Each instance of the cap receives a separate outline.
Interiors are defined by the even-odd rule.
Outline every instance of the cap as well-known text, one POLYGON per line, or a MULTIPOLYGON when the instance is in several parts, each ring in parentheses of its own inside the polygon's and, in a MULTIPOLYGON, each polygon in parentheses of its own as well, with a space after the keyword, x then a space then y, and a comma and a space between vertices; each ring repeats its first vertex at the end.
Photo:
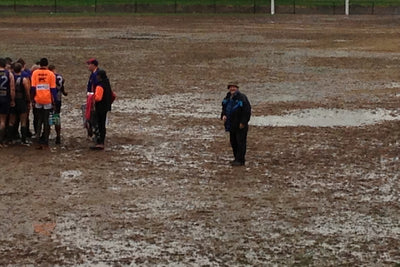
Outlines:
POLYGON ((93 65, 98 66, 98 62, 96 58, 91 58, 85 62, 88 64, 95 64, 93 65))
POLYGON ((228 90, 230 86, 234 86, 238 88, 239 88, 238 82, 236 81, 231 81, 233 82, 229 82, 227 86, 227 88, 228 90))

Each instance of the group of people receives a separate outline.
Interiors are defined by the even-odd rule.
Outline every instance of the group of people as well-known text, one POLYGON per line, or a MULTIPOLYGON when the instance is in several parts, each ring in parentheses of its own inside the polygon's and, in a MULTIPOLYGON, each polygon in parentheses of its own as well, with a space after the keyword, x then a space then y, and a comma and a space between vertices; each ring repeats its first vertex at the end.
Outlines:
MULTIPOLYGON (((20 58, 14 62, 11 58, 0 58, 0 148, 9 144, 20 143, 24 145, 32 144, 31 140, 36 140, 38 145, 38 149, 48 148, 51 128, 53 124, 56 132, 56 144, 61 144, 61 120, 60 116, 62 101, 62 96, 68 96, 65 87, 65 81, 62 75, 57 73, 54 65, 49 65, 48 58, 42 58, 30 68, 26 68, 26 64, 24 60, 20 58), (29 116, 31 109, 33 116, 33 122, 30 123, 29 116), (32 124, 34 133, 30 130, 30 124, 32 124)), ((88 135, 94 139, 95 145, 89 148, 97 150, 103 150, 106 131, 106 120, 107 112, 111 110, 111 105, 116 95, 112 92, 110 83, 105 71, 98 68, 98 59, 92 58, 86 62, 90 73, 87 89, 87 106, 86 127, 88 130, 88 135)))
POLYGON ((38 140, 39 148, 42 149, 49 146, 50 124, 54 124, 56 132, 56 143, 60 145, 61 139, 61 122, 60 118, 61 104, 61 95, 67 95, 64 88, 64 80, 63 76, 57 73, 54 65, 49 65, 47 58, 43 58, 34 64, 31 68, 27 68, 24 60, 20 58, 14 62, 11 58, 0 58, 0 146, 2 146, 19 141, 25 145, 32 143, 28 140, 32 137, 38 140), (31 109, 33 114, 33 127, 34 133, 31 132, 29 116, 31 109))
MULTIPOLYGON (((65 81, 62 75, 57 73, 54 65, 49 65, 48 58, 43 58, 29 69, 26 68, 24 60, 20 58, 14 62, 9 58, 0 58, 0 146, 17 139, 23 144, 29 144, 28 138, 33 136, 37 138, 40 150, 49 146, 50 125, 55 124, 56 136, 56 145, 61 143, 61 121, 60 116, 62 95, 67 96, 64 85, 65 81), (34 135, 29 128, 29 111, 33 109, 33 121, 34 135)), ((88 136, 93 138, 95 145, 89 148, 103 151, 106 133, 106 122, 107 114, 111 109, 115 96, 105 71, 99 68, 99 62, 95 57, 86 61, 90 74, 87 86, 87 100, 85 108, 85 127, 87 128, 88 136)), ((225 128, 230 134, 230 141, 233 152, 234 159, 231 163, 232 166, 245 166, 245 160, 248 126, 251 114, 251 105, 246 96, 239 91, 238 82, 230 82, 227 87, 229 91, 223 100, 221 118, 224 122, 225 128)))

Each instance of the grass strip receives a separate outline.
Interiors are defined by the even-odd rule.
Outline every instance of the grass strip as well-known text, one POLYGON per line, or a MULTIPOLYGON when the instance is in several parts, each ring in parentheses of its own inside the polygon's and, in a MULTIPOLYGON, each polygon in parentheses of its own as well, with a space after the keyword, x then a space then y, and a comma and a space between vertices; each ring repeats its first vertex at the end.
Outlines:
MULTIPOLYGON (((79 6, 111 5, 122 5, 127 4, 132 5, 136 4, 163 5, 204 5, 247 6, 251 5, 266 6, 270 5, 271 0, 0 0, 0 6, 79 6)), ((290 5, 313 6, 344 6, 344 0, 275 0, 275 5, 290 5)), ((383 6, 400 6, 400 0, 350 0, 350 5, 383 6)))

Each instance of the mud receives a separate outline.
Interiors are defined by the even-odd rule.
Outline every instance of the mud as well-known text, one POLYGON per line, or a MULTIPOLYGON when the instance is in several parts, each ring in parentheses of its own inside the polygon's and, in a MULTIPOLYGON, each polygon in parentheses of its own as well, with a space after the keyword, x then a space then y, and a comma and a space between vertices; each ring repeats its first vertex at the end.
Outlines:
POLYGON ((400 52, 398 48, 399 22, 397 17, 362 16, 240 15, 202 16, 168 16, 9 17, 1 18, 0 31, 4 37, 0 43, 0 55, 14 58, 21 57, 30 65, 41 57, 47 57, 65 77, 68 96, 63 99, 62 115, 62 145, 54 145, 54 130, 49 151, 41 151, 32 146, 11 145, 0 150, 0 265, 65 266, 291 266, 372 266, 392 266, 400 263, 399 190, 399 72, 400 52), (105 152, 90 151, 91 140, 87 138, 83 127, 80 107, 84 101, 88 72, 84 62, 94 55, 107 72, 118 97, 109 116, 105 152), (228 138, 219 119, 221 101, 226 93, 226 83, 232 80, 239 81, 241 91, 247 95, 253 106, 253 119, 250 126, 246 167, 232 168, 228 164, 232 157, 228 138))

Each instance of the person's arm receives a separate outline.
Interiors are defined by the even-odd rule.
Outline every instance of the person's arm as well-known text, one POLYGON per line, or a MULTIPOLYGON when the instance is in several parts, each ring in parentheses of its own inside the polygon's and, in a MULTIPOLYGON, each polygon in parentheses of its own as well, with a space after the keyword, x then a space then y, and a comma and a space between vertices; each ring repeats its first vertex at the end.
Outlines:
POLYGON ((30 90, 31 88, 29 79, 25 77, 24 79, 23 77, 23 84, 25 91, 27 101, 28 105, 31 101, 30 94, 30 90))
POLYGON ((57 92, 56 79, 55 74, 51 72, 51 77, 49 83, 50 81, 50 89, 52 97, 52 101, 53 105, 54 105, 57 99, 57 92))
POLYGON ((240 118, 240 123, 239 127, 242 129, 247 126, 250 119, 251 113, 251 106, 249 101, 245 95, 242 95, 242 104, 243 102, 242 110, 240 118))
POLYGON ((52 97, 52 103, 55 104, 57 100, 57 89, 55 88, 50 88, 51 93, 52 97))
POLYGON ((36 94, 36 84, 37 86, 36 79, 36 75, 35 71, 32 72, 31 81, 31 88, 30 92, 31 102, 34 103, 34 99, 36 94))
POLYGON ((97 81, 97 70, 99 69, 97 69, 91 74, 89 84, 90 82, 90 87, 89 92, 93 92, 93 94, 95 90, 98 82, 97 81))
POLYGON ((221 120, 226 121, 227 117, 226 111, 226 107, 228 100, 228 95, 223 99, 222 103, 222 107, 221 116, 220 115, 221 120))
POLYGON ((62 79, 61 86, 60 91, 61 89, 61 93, 65 96, 69 95, 68 94, 65 90, 65 89, 64 85, 65 81, 66 80, 62 79))
POLYGON ((104 90, 101 86, 97 85, 99 86, 96 86, 94 98, 95 102, 97 102, 101 101, 103 97, 104 90))
POLYGON ((15 83, 14 76, 10 71, 9 73, 10 85, 10 89, 11 103, 10 103, 13 108, 15 105, 15 83))

